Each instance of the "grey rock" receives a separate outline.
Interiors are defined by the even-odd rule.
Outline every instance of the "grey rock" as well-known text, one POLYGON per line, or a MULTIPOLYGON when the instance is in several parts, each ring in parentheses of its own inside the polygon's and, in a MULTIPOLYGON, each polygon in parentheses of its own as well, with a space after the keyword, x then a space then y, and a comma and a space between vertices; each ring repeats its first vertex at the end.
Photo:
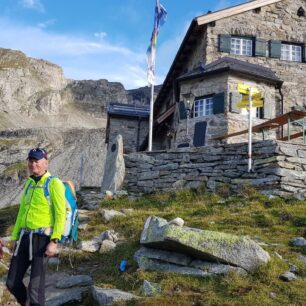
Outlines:
POLYGON ((88 223, 81 223, 78 225, 78 229, 82 231, 85 231, 87 229, 88 225, 88 223))
POLYGON ((73 289, 60 290, 53 292, 47 297, 46 302, 46 306, 60 306, 66 303, 81 302, 82 300, 82 294, 89 290, 86 288, 71 288, 73 289))
POLYGON ((297 246, 306 246, 306 239, 302 237, 299 237, 295 238, 291 241, 292 245, 297 246))
POLYGON ((289 263, 289 272, 296 273, 298 272, 298 267, 296 265, 289 263))
POLYGON ((105 240, 110 240, 114 242, 115 244, 119 239, 119 233, 118 233, 111 229, 112 230, 108 230, 101 233, 100 238, 101 242, 105 240))
POLYGON ((296 280, 297 278, 295 274, 289 271, 288 271, 284 273, 279 276, 279 277, 281 280, 289 282, 292 281, 296 280))
POLYGON ((48 265, 51 266, 58 266, 60 263, 60 259, 57 257, 51 257, 50 259, 49 257, 48 265))
POLYGON ((270 292, 269 295, 271 299, 275 299, 277 296, 275 292, 270 292))
POLYGON ((101 214, 106 221, 109 221, 116 216, 123 216, 121 217, 127 216, 123 213, 115 210, 111 210, 103 209, 99 212, 101 212, 101 214))
POLYGON ((182 227, 184 226, 184 220, 181 218, 178 217, 170 221, 169 222, 168 224, 170 225, 174 225, 182 227))
POLYGON ((93 281, 91 277, 87 275, 73 275, 64 278, 60 280, 56 283, 56 288, 63 289, 79 286, 89 286, 93 285, 93 281))
POLYGON ((114 195, 116 197, 114 198, 119 198, 123 197, 128 196, 128 191, 126 190, 117 190, 114 195))
POLYGON ((182 179, 179 180, 173 183, 172 187, 176 189, 180 189, 185 187, 186 183, 186 181, 182 179))
POLYGON ((86 222, 86 221, 88 222, 92 216, 93 212, 88 210, 82 209, 78 209, 79 218, 79 222, 86 222))
POLYGON ((211 261, 217 261, 240 267, 248 271, 251 271, 268 262, 270 258, 269 254, 265 251, 255 242, 248 238, 224 233, 209 231, 205 231, 197 229, 185 227, 180 227, 168 224, 167 220, 153 216, 151 216, 145 221, 144 229, 141 235, 140 243, 145 246, 173 251, 174 250, 191 255, 199 259, 211 261))
POLYGON ((83 251, 89 252, 93 253, 98 251, 100 248, 100 240, 97 238, 93 238, 92 240, 82 241, 79 243, 78 248, 82 250, 83 251))
POLYGON ((0 305, 1 305, 4 292, 4 287, 0 286, 0 305))
POLYGON ((103 240, 101 244, 101 246, 99 252, 102 253, 106 253, 111 251, 116 248, 116 244, 111 240, 103 240))
POLYGON ((191 257, 185 254, 179 253, 172 251, 173 252, 162 250, 154 249, 152 248, 142 247, 137 251, 136 251, 134 255, 134 259, 138 262, 140 257, 159 260, 164 262, 173 263, 178 265, 187 266, 191 263, 192 259, 191 257))
POLYGON ((161 285, 157 283, 150 282, 146 280, 145 279, 143 284, 142 291, 142 292, 144 296, 155 296, 161 293, 161 285))
POLYGON ((298 259, 304 263, 306 266, 306 257, 302 255, 299 255, 298 259))
POLYGON ((123 140, 121 135, 117 135, 117 137, 109 143, 106 160, 101 190, 103 192, 109 190, 115 192, 121 189, 122 187, 125 175, 125 165, 123 155, 123 140))
POLYGON ((193 260, 190 264, 191 267, 197 268, 209 273, 214 274, 219 274, 223 275, 227 274, 231 272, 235 272, 242 275, 247 275, 247 273, 244 269, 237 267, 232 266, 218 263, 207 262, 200 260, 193 260))
POLYGON ((134 211, 134 209, 133 208, 130 208, 126 209, 121 209, 120 212, 122 212, 122 213, 127 215, 133 213, 134 211))
POLYGON ((91 289, 92 295, 94 299, 98 304, 100 306, 107 306, 111 305, 116 302, 134 300, 132 299, 137 299, 138 297, 130 293, 115 289, 100 288, 92 285, 91 289))
POLYGON ((199 277, 203 277, 212 276, 212 274, 201 270, 201 269, 194 268, 175 264, 170 263, 163 261, 152 259, 145 257, 137 257, 136 260, 140 269, 143 270, 147 271, 168 272, 176 273, 184 275, 194 276, 199 277))

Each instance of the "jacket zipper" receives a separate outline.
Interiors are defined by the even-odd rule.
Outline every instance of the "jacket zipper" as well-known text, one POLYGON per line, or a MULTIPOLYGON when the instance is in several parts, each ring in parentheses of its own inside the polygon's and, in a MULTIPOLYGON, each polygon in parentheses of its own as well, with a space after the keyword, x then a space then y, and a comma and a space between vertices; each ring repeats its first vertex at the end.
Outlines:
MULTIPOLYGON (((33 196, 34 193, 36 188, 37 182, 35 182, 35 188, 33 188, 33 190, 31 194, 31 199, 30 197, 29 206, 26 214, 25 223, 27 229, 27 222, 28 214, 30 209, 31 203, 33 196)), ((32 181, 30 184, 31 184, 30 189, 32 189, 32 183, 31 185, 32 181)))

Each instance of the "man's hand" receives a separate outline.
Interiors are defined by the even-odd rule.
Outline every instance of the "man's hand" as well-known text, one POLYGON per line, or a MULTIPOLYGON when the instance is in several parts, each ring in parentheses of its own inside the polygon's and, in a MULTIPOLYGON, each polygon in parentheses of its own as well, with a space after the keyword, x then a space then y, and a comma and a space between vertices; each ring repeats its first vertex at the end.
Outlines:
POLYGON ((17 241, 11 241, 8 246, 10 253, 13 254, 15 250, 17 243, 17 241))
POLYGON ((50 257, 54 256, 58 254, 57 243, 56 243, 52 241, 50 241, 50 242, 47 246, 45 254, 49 257, 50 257))

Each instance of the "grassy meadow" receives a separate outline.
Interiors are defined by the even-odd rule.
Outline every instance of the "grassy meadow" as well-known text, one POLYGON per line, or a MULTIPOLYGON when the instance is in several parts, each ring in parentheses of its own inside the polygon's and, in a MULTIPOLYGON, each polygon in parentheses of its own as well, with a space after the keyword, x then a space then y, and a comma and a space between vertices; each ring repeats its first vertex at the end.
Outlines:
MULTIPOLYGON (((253 188, 242 186, 238 194, 232 195, 227 185, 220 185, 214 194, 201 190, 184 190, 168 193, 158 193, 135 199, 122 198, 117 200, 109 200, 101 202, 101 208, 118 210, 132 208, 132 212, 125 217, 115 217, 109 223, 105 222, 99 213, 95 214, 85 231, 79 231, 80 239, 85 240, 89 239, 108 229, 113 229, 125 237, 125 241, 112 252, 105 254, 94 254, 86 253, 71 255, 74 266, 72 273, 83 274, 91 274, 96 286, 125 290, 141 296, 141 289, 144 280, 160 283, 163 291, 159 296, 143 298, 126 304, 144 306, 180 305, 227 306, 249 305, 254 306, 279 305, 306 306, 306 265, 298 259, 299 254, 306 256, 306 247, 295 247, 290 244, 291 239, 300 236, 304 236, 306 228, 306 202, 276 197, 270 198, 256 192, 253 188), (263 243, 263 248, 271 255, 271 261, 257 271, 246 276, 235 274, 205 278, 188 277, 172 273, 148 272, 138 270, 137 264, 133 261, 133 255, 140 246, 139 241, 144 222, 150 214, 170 220, 176 217, 183 218, 186 226, 241 235, 246 235, 258 242, 263 243), (291 282, 285 282, 279 279, 280 274, 289 270, 289 264, 297 265, 298 271, 298 280, 291 282), (129 263, 125 272, 119 272, 119 262, 124 259, 129 263)), ((1 230, 0 235, 6 235, 10 232, 16 211, 15 207, 0 211, 1 230)), ((62 258, 59 270, 70 269, 67 258, 62 258)), ((89 300, 88 305, 94 305, 89 300)))

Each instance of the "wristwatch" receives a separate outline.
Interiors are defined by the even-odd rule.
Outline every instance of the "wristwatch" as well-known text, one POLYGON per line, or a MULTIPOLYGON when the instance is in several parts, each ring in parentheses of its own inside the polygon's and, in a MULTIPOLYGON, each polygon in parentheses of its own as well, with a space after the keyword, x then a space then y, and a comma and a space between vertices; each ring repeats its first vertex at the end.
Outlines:
POLYGON ((52 241, 52 242, 57 244, 58 243, 58 239, 56 238, 50 240, 52 241))

